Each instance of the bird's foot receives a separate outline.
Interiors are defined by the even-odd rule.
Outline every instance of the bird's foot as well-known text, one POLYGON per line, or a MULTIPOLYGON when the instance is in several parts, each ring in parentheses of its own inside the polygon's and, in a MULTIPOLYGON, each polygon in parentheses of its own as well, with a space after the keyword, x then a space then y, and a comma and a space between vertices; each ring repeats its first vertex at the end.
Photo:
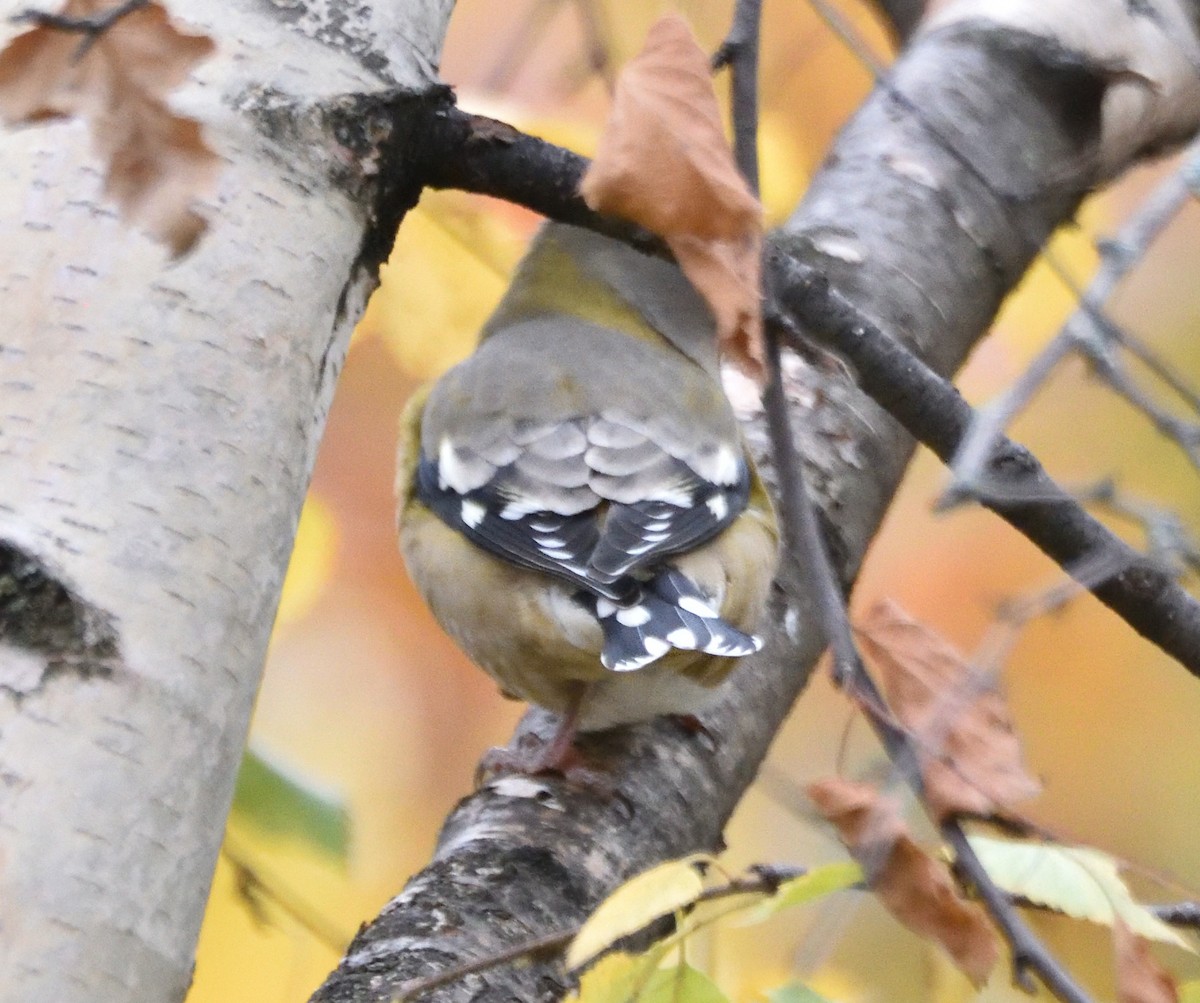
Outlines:
POLYGON ((480 787, 502 775, 521 775, 530 777, 549 776, 560 776, 571 786, 608 798, 615 792, 611 776, 588 761, 573 742, 564 744, 554 739, 546 743, 526 734, 516 747, 498 747, 490 749, 484 756, 477 767, 475 776, 476 786, 480 787))

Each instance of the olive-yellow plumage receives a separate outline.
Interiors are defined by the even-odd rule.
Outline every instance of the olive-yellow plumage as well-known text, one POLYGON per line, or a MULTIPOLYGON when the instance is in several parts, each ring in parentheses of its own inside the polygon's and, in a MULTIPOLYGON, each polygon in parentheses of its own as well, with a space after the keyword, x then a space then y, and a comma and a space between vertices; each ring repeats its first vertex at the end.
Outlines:
POLYGON ((403 422, 398 486, 400 542, 412 578, 447 632, 509 694, 561 713, 572 729, 595 730, 667 713, 694 714, 742 656, 760 645, 751 635, 764 610, 777 559, 777 531, 769 499, 747 456, 735 419, 719 384, 713 319, 675 265, 641 255, 615 241, 562 224, 548 224, 537 237, 472 356, 410 402, 403 422))

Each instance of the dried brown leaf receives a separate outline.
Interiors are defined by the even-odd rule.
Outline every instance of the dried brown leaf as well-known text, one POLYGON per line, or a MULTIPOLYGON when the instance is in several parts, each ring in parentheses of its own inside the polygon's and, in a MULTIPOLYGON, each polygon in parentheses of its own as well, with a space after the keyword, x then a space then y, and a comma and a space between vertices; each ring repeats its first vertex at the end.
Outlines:
POLYGON ((916 740, 921 758, 925 800, 932 813, 939 818, 959 813, 986 815, 1010 813, 1015 805, 1040 793, 1041 785, 1025 768, 1011 715, 1000 693, 975 679, 965 658, 945 639, 911 617, 895 603, 886 601, 877 604, 857 627, 864 652, 881 673, 888 705, 916 740))
MULTIPOLYGON (((46 27, 38 27, 16 36, 0 53, 0 115, 8 124, 31 123, 71 115, 76 99, 67 88, 65 71, 80 43, 80 37, 46 27), (59 91, 63 91, 62 99, 55 100, 59 91)), ((95 64, 80 65, 74 68, 80 81, 95 64)), ((69 3, 64 13, 78 5, 69 3)), ((86 93, 90 89, 84 84, 82 90, 86 93)))
POLYGON ((863 868, 870 885, 886 908, 910 930, 939 944, 976 987, 984 985, 999 956, 998 938, 981 909, 960 896, 945 866, 927 855, 912 839, 894 801, 884 797, 869 785, 832 778, 809 785, 808 793, 823 816, 835 826, 847 848, 863 868))
POLYGON ((1179 997, 1175 982, 1154 957, 1146 940, 1132 932, 1126 924, 1119 919, 1114 922, 1113 930, 1118 1003, 1178 1003, 1179 997))
MULTIPOLYGON (((137 224, 179 256, 190 248, 204 229, 204 222, 189 208, 192 200, 212 186, 220 160, 202 140, 197 122, 172 113, 162 98, 186 78, 194 65, 213 51, 214 43, 207 36, 183 34, 173 26, 163 6, 152 3, 118 20, 79 58, 81 35, 41 25, 17 36, 0 54, 0 117, 10 124, 26 124, 67 116, 78 116, 88 123, 96 151, 106 164, 105 192, 117 202, 123 217, 137 224)), ((59 13, 70 18, 86 18, 114 5, 96 0, 69 0, 59 13)))
POLYGON ((760 381, 764 372, 761 326, 761 208, 738 171, 723 130, 707 59, 682 16, 668 13, 651 27, 642 51, 622 71, 617 81, 612 111, 595 158, 579 188, 592 209, 631 220, 663 236, 686 275, 708 303, 716 318, 721 351, 760 381))

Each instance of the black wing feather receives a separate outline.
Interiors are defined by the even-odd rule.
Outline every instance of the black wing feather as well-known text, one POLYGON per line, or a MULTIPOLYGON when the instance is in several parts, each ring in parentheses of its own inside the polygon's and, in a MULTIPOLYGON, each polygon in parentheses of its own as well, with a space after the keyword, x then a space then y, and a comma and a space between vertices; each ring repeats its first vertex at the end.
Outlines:
POLYGON ((546 511, 534 512, 510 520, 500 516, 508 501, 503 494, 504 468, 483 487, 463 495, 440 484, 437 461, 422 455, 417 471, 417 496, 443 521, 479 547, 520 566, 546 573, 580 586, 593 593, 620 602, 628 595, 630 583, 597 581, 588 570, 588 561, 600 538, 597 514, 594 509, 568 516, 546 511), (478 517, 470 520, 464 517, 464 510, 478 517))
POLYGON ((725 486, 713 484, 692 475, 685 487, 690 493, 690 503, 683 506, 660 500, 650 500, 627 505, 615 504, 609 508, 599 540, 589 562, 589 570, 599 581, 612 582, 643 569, 651 568, 664 557, 690 550, 715 537, 735 520, 749 502, 750 478, 748 467, 742 462, 736 483, 725 486))

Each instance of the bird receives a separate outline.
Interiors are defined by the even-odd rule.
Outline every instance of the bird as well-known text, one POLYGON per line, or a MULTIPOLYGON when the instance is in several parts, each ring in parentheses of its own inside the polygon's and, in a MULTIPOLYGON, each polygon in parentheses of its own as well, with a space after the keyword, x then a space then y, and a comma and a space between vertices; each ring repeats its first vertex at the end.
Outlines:
POLYGON ((554 737, 535 753, 501 755, 499 767, 526 773, 567 772, 578 765, 575 736, 668 715, 690 718, 701 710, 741 657, 761 649, 757 634, 778 562, 778 530, 772 505, 721 386, 715 323, 708 307, 674 262, 648 256, 612 238, 575 226, 549 221, 539 230, 470 357, 415 394, 402 416, 397 481, 399 538, 409 575, 442 627, 507 696, 524 700, 560 715, 554 737))

